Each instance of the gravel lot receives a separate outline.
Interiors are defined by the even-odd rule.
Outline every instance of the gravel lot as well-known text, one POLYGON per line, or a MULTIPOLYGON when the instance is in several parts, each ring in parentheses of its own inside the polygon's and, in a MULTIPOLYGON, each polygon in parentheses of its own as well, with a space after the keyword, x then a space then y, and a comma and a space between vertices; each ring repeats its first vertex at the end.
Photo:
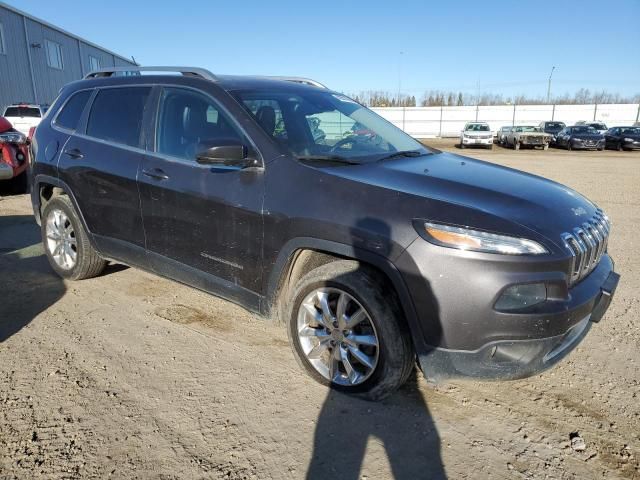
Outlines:
POLYGON ((283 329, 214 297, 138 270, 112 265, 102 277, 75 283, 62 281, 52 273, 44 257, 27 195, 0 198, 0 463, 0 478, 269 478, 473 478, 640 479, 640 260, 637 230, 640 223, 640 152, 511 151, 497 147, 492 151, 453 148, 453 141, 426 141, 432 145, 546 176, 575 188, 599 204, 614 221, 610 250, 622 279, 610 311, 572 355, 553 370, 526 380, 504 383, 459 382, 433 387, 417 376, 403 391, 378 404, 350 399, 314 383, 296 366, 283 329))

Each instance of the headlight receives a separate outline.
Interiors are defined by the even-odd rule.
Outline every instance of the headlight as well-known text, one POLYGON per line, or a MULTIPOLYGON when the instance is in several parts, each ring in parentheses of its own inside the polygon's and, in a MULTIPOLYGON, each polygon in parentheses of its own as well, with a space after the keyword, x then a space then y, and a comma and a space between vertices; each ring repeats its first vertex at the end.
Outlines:
POLYGON ((624 138, 623 141, 628 142, 633 142, 636 141, 632 138, 624 138))
POLYGON ((9 143, 22 144, 26 143, 26 136, 19 132, 7 132, 3 133, 0 133, 0 143, 9 143))
POLYGON ((451 248, 484 252, 514 255, 536 255, 548 253, 545 247, 534 241, 528 239, 520 238, 497 234, 465 228, 426 222, 424 224, 424 231, 427 235, 429 240, 438 245, 451 248))

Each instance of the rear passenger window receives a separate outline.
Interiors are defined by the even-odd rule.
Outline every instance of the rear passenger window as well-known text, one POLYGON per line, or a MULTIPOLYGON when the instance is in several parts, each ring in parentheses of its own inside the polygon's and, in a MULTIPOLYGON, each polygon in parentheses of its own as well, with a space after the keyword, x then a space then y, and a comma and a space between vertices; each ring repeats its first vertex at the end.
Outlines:
POLYGON ((193 91, 176 88, 164 88, 158 120, 156 151, 168 155, 191 160, 195 160, 196 154, 210 147, 230 142, 240 142, 242 136, 229 120, 208 97, 193 91))
POLYGON ((100 139, 112 142, 135 147, 139 146, 145 104, 151 91, 151 87, 125 87, 104 89, 99 91, 92 105, 87 126, 87 135, 100 139))
POLYGON ((80 117, 92 92, 91 90, 86 90, 74 94, 66 103, 58 115, 55 121, 56 125, 67 129, 74 130, 77 128, 80 117))

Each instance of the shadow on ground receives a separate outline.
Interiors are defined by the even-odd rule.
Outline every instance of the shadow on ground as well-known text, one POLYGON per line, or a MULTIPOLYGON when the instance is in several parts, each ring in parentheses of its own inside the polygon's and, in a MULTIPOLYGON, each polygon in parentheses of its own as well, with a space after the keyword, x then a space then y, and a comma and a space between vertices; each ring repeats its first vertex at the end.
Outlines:
MULTIPOLYGON (((405 385, 391 397, 381 402, 370 402, 342 393, 335 389, 329 389, 318 418, 315 432, 312 458, 307 471, 307 480, 334 479, 356 480, 366 476, 370 478, 380 478, 379 467, 384 467, 378 462, 364 462, 370 442, 381 445, 395 479, 422 479, 437 480, 447 478, 441 457, 440 438, 425 399, 417 386, 418 374, 415 367, 405 385)), ((362 218, 350 229, 351 243, 356 252, 372 244, 379 253, 388 258, 397 246, 393 244, 392 230, 389 225, 377 218, 362 218)), ((437 344, 442 334, 439 318, 439 307, 433 295, 428 280, 417 274, 418 270, 415 266, 403 272, 403 279, 416 292, 420 292, 431 299, 431 311, 429 327, 430 339, 437 344)), ((382 283, 379 293, 397 314, 401 316, 400 299, 388 294, 388 285, 382 283)), ((394 363, 392 341, 387 341, 387 347, 381 350, 390 352, 385 361, 394 363)), ((330 286, 339 278, 326 282, 330 286)), ((391 320, 386 318, 379 318, 380 322, 391 320)), ((357 366, 357 356, 352 359, 357 366)))
POLYGON ((37 315, 51 306, 63 296, 66 290, 63 280, 51 270, 40 242, 40 230, 33 217, 28 215, 0 216, 0 344, 29 324, 37 315))

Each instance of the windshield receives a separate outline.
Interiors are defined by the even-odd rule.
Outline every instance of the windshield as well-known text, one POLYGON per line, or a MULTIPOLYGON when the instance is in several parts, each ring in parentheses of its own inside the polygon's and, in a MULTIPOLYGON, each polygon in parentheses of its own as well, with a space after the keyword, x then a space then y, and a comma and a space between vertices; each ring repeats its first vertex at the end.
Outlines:
POLYGON ((546 128, 552 130, 560 130, 565 127, 565 124, 561 122, 549 122, 546 124, 546 128))
POLYGON ((330 91, 316 90, 303 91, 296 89, 289 92, 283 89, 273 91, 265 90, 246 90, 231 92, 254 117, 263 130, 297 157, 325 157, 329 159, 346 159, 353 163, 360 163, 379 160, 394 153, 410 151, 416 154, 425 154, 430 153, 423 145, 378 115, 347 97, 330 91))
POLYGON ((573 127, 572 132, 574 134, 597 134, 597 132, 593 127, 587 126, 575 126, 577 127, 573 127))
POLYGON ((621 130, 621 134, 630 135, 640 135, 640 128, 631 127, 629 128, 622 128, 621 130))
POLYGON ((465 131, 490 131, 489 125, 485 124, 471 124, 466 126, 465 131))
POLYGON ((588 125, 590 126, 597 130, 605 130, 607 129, 606 125, 605 125, 601 123, 592 123, 588 125))
POLYGON ((7 107, 4 114, 5 117, 41 117, 40 111, 38 108, 30 107, 7 107))
POLYGON ((519 126, 517 127, 516 128, 516 132, 538 132, 539 130, 537 127, 533 126, 519 126))

